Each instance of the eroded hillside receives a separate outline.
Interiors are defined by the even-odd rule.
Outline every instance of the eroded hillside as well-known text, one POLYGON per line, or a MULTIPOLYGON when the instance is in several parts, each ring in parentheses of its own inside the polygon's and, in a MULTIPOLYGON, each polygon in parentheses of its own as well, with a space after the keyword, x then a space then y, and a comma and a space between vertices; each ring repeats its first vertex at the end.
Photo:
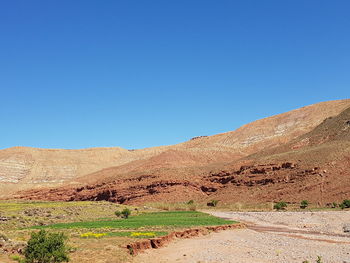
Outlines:
MULTIPOLYGON (((119 155, 115 155, 115 164, 102 163, 103 154, 99 155, 100 160, 90 164, 91 170, 99 164, 111 166, 85 175, 83 171, 71 177, 63 187, 28 191, 20 194, 20 198, 59 200, 105 200, 122 203, 136 203, 161 200, 172 201, 183 201, 191 199, 202 200, 217 198, 222 200, 256 202, 286 199, 293 201, 312 193, 311 201, 324 202, 333 199, 343 198, 346 194, 348 183, 349 150, 348 123, 350 100, 342 100, 317 104, 254 122, 232 132, 206 137, 200 137, 178 145, 132 151, 118 149, 119 155), (305 144, 305 140, 311 143, 305 144)), ((107 160, 113 162, 112 158, 107 160)))

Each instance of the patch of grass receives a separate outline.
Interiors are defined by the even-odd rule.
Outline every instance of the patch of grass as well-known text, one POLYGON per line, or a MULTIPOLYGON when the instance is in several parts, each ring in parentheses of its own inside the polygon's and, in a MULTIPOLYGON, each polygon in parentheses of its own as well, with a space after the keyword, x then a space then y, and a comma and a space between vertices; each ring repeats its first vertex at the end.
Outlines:
POLYGON ((20 263, 25 263, 25 259, 21 257, 18 255, 14 255, 10 256, 11 259, 20 263))
POLYGON ((12 201, 0 201, 0 215, 6 219, 0 226, 0 231, 5 231, 19 229, 26 229, 32 226, 79 221, 91 221, 104 219, 111 220, 115 219, 113 213, 116 209, 121 210, 127 208, 135 214, 143 212, 143 209, 124 205, 116 204, 104 201, 98 201, 94 202, 90 201, 68 202, 52 202, 30 201, 24 201, 20 200, 16 202, 12 201))
POLYGON ((31 227, 37 229, 48 228, 59 229, 82 228, 90 229, 97 228, 126 229, 138 229, 144 227, 189 227, 196 226, 219 225, 231 224, 236 222, 215 217, 204 213, 193 211, 170 211, 168 212, 160 212, 146 213, 136 216, 132 216, 127 220, 115 220, 97 221, 79 222, 65 223, 61 223, 45 226, 39 226, 31 227))
POLYGON ((135 232, 125 231, 121 231, 119 232, 115 232, 99 233, 89 232, 81 234, 80 235, 79 237, 84 238, 95 238, 100 239, 98 238, 113 237, 123 237, 142 238, 149 238, 161 236, 164 236, 168 234, 168 232, 162 231, 151 231, 153 232, 147 231, 141 231, 135 232))

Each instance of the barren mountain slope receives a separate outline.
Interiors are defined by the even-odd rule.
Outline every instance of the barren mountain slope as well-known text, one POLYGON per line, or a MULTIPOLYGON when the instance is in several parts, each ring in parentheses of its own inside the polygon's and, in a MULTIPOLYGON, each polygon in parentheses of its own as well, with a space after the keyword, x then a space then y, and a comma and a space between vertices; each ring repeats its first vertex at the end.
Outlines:
POLYGON ((177 145, 190 149, 196 149, 201 150, 203 147, 207 149, 228 150, 244 156, 257 152, 265 148, 283 144, 301 135, 310 131, 324 120, 329 117, 337 115, 350 106, 350 99, 345 100, 329 101, 304 107, 281 114, 258 120, 243 126, 234 131, 206 137, 202 137, 177 145))
POLYGON ((215 198, 225 201, 234 201, 255 202, 279 200, 297 201, 301 198, 321 202, 343 198, 347 192, 347 186, 350 190, 349 174, 346 169, 350 165, 349 154, 348 121, 350 110, 345 110, 341 114, 323 122, 312 131, 293 140, 283 146, 275 147, 233 162, 234 158, 227 160, 223 157, 219 163, 220 157, 214 163, 207 160, 202 156, 209 156, 211 145, 207 144, 208 149, 203 147, 204 155, 200 155, 198 140, 206 140, 201 138, 176 146, 177 148, 168 150, 147 159, 132 162, 121 166, 111 167, 80 178, 76 181, 81 185, 48 190, 31 191, 22 194, 22 198, 43 198, 53 200, 104 200, 133 203, 164 200, 173 201, 183 201, 191 199, 204 200, 215 198), (305 145, 297 149, 293 147, 306 138, 315 144, 305 145), (191 146, 189 151, 185 151, 184 145, 191 146), (197 148, 193 148, 193 144, 197 144, 197 148), (202 161, 207 162, 205 166, 202 161))
MULTIPOLYGON (((259 120, 243 126, 234 131, 207 137, 200 137, 177 145, 149 148, 138 150, 128 150, 120 148, 96 148, 77 150, 39 149, 35 148, 17 147, 0 150, 0 192, 6 195, 10 191, 46 186, 53 186, 72 182, 75 178, 87 175, 109 167, 119 167, 114 170, 114 175, 135 171, 145 171, 157 169, 196 166, 232 161, 258 151, 266 147, 279 145, 309 131, 328 117, 336 115, 350 105, 350 100, 340 100, 319 103, 282 114, 259 120)), ((99 180, 103 173, 99 173, 95 179, 99 180)))
POLYGON ((323 204, 333 202, 339 202, 350 197, 350 107, 338 115, 325 120, 312 131, 301 136, 284 145, 262 151, 245 158, 249 165, 233 170, 231 165, 226 165, 226 171, 213 173, 208 177, 211 182, 218 182, 225 186, 221 191, 217 193, 216 198, 226 199, 230 195, 232 200, 239 201, 239 195, 245 195, 245 200, 252 202, 259 200, 268 201, 273 201, 284 200, 298 202, 304 199, 323 204))
POLYGON ((121 165, 138 159, 147 158, 163 151, 167 147, 159 147, 144 149, 141 151, 130 151, 118 147, 108 148, 95 148, 76 150, 48 149, 43 149, 24 147, 15 147, 1 150, 0 151, 0 194, 5 194, 11 191, 48 185, 49 186, 59 185, 70 181, 74 178, 108 167, 115 165, 121 165))

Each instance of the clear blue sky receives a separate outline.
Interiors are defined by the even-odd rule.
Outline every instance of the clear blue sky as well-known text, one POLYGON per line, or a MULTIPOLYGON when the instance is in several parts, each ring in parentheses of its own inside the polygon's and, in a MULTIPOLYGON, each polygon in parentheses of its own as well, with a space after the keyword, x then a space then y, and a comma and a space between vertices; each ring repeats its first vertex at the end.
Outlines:
POLYGON ((16 146, 27 146, 51 148, 78 148, 108 146, 119 146, 130 149, 178 143, 199 135, 209 135, 229 131, 254 120, 317 102, 350 97, 350 1, 300 0, 211 1, 201 0, 118 1, 58 0, 54 1, 12 0, 0 2, 0 148, 16 146))

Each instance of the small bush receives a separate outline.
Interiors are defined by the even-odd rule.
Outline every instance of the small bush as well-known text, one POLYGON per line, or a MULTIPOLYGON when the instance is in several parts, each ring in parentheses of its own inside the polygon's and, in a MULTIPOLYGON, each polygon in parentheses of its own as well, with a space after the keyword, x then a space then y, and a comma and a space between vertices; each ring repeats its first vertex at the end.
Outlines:
POLYGON ((323 261, 322 262, 322 257, 321 256, 317 256, 317 258, 316 263, 322 263, 323 261))
POLYGON ((332 203, 332 208, 334 208, 338 207, 338 204, 335 202, 332 203))
POLYGON ((118 217, 120 217, 122 215, 121 211, 115 211, 115 215, 118 217))
POLYGON ((302 200, 300 204, 300 208, 305 209, 307 206, 308 208, 309 203, 310 202, 306 200, 302 200))
POLYGON ((275 203, 273 208, 279 211, 280 210, 285 210, 287 206, 287 203, 282 201, 277 203, 275 203))
POLYGON ((347 200, 343 200, 342 204, 344 207, 345 208, 350 208, 350 200, 346 199, 347 200))
POLYGON ((127 208, 123 209, 121 213, 123 217, 123 218, 128 219, 128 218, 131 214, 131 210, 127 208))
POLYGON ((194 200, 190 200, 186 203, 189 205, 190 205, 194 204, 194 200))
POLYGON ((68 262, 69 260, 68 253, 68 249, 65 244, 65 240, 68 238, 62 233, 49 233, 44 230, 40 230, 39 232, 35 232, 31 234, 31 237, 28 242, 24 252, 25 258, 25 263, 49 263, 68 262))

